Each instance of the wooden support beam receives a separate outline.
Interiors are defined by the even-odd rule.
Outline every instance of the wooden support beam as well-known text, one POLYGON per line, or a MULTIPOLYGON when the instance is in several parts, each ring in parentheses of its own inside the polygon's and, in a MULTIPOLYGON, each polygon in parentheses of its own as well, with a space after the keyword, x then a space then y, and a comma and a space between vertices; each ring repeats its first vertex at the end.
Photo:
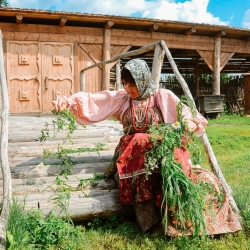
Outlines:
POLYGON ((212 94, 213 95, 220 95, 220 54, 221 38, 219 37, 215 37, 215 44, 214 53, 213 74, 212 94))
POLYGON ((194 25, 192 28, 188 29, 185 33, 186 36, 187 34, 187 36, 192 34, 196 32, 196 28, 194 25))
POLYGON ((194 71, 195 75, 195 93, 196 97, 199 96, 200 92, 199 81, 199 64, 197 60, 195 63, 195 73, 194 71))
POLYGON ((152 79, 154 82, 157 90, 158 88, 159 90, 159 84, 161 72, 162 67, 165 54, 165 52, 160 45, 156 45, 154 55, 152 69, 152 79))
POLYGON ((121 79, 121 64, 119 59, 116 64, 116 83, 115 90, 118 90, 122 88, 121 79))
MULTIPOLYGON (((110 43, 111 35, 111 29, 109 28, 104 28, 103 43, 103 61, 109 60, 110 58, 110 53, 111 47, 110 43)), ((110 66, 109 64, 105 64, 103 67, 102 78, 102 90, 109 90, 110 80, 110 66)))
POLYGON ((61 17, 59 24, 60 27, 64 27, 67 21, 67 18, 65 17, 61 17))
POLYGON ((108 29, 109 29, 114 25, 114 21, 110 20, 109 19, 105 25, 105 28, 108 29))
POLYGON ((16 17, 16 23, 19 24, 22 22, 23 16, 21 14, 17 14, 16 17))
POLYGON ((222 30, 215 34, 215 37, 221 37, 225 35, 226 35, 226 30, 222 30))
POLYGON ((159 25, 156 23, 154 24, 148 28, 149 33, 150 32, 153 32, 159 29, 159 25))

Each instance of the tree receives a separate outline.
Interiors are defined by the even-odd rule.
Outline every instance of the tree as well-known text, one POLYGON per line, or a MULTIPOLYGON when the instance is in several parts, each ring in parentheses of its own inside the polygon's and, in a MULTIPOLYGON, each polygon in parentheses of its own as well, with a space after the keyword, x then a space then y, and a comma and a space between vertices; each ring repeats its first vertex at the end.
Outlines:
POLYGON ((9 5, 10 4, 6 1, 8 0, 0 0, 0 7, 8 7, 9 5))

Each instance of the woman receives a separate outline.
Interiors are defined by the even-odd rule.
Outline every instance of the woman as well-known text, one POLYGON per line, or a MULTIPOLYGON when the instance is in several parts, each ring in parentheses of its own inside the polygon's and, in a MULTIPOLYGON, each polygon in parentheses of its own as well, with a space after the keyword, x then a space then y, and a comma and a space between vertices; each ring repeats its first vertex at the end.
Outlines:
MULTIPOLYGON (((57 112, 66 107, 75 115, 78 123, 87 125, 92 123, 99 122, 111 117, 118 119, 123 125, 124 133, 117 148, 111 165, 105 174, 107 178, 112 178, 117 171, 119 177, 120 201, 121 205, 134 205, 137 222, 141 229, 145 232, 161 221, 160 209, 162 200, 162 183, 161 174, 156 172, 146 177, 146 170, 144 162, 144 154, 152 149, 152 143, 148 136, 148 128, 151 124, 168 123, 175 123, 177 119, 177 112, 176 108, 179 100, 171 91, 164 89, 160 89, 156 91, 154 83, 151 78, 150 71, 145 61, 138 59, 132 59, 124 67, 121 74, 121 78, 124 88, 123 90, 115 91, 102 91, 95 94, 80 92, 75 94, 68 98, 64 97, 59 97, 53 104, 57 112)), ((223 205, 219 208, 213 209, 212 215, 205 213, 206 217, 205 221, 207 234, 216 234, 233 232, 241 229, 240 223, 230 207, 228 198, 225 194, 223 205)), ((188 125, 188 129, 195 132, 197 136, 203 135, 207 120, 199 114, 194 118, 190 109, 186 106, 182 111, 183 118, 188 125)), ((191 165, 188 151, 183 147, 175 149, 174 154, 175 160, 181 164, 183 170, 188 177, 191 177, 191 165)), ((218 179, 210 172, 200 169, 195 177, 211 182, 217 188, 220 184, 218 179)), ((167 235, 178 235, 181 233, 176 229, 174 225, 169 225, 167 235)))

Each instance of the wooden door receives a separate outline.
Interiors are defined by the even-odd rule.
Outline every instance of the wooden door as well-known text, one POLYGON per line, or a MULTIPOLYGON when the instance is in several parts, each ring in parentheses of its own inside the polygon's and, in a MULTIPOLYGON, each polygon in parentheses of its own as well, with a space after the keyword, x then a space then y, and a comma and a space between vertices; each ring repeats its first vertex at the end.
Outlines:
POLYGON ((73 48, 73 44, 69 43, 59 43, 45 42, 41 44, 42 60, 42 78, 41 76, 42 85, 41 83, 42 88, 41 90, 43 106, 43 113, 47 113, 51 111, 53 107, 51 102, 56 99, 57 95, 63 95, 68 97, 73 94, 74 88, 73 80, 74 78, 73 48))
POLYGON ((40 46, 40 42, 7 41, 7 76, 8 88, 10 104, 10 113, 36 113, 42 111, 41 96, 41 65, 40 46))

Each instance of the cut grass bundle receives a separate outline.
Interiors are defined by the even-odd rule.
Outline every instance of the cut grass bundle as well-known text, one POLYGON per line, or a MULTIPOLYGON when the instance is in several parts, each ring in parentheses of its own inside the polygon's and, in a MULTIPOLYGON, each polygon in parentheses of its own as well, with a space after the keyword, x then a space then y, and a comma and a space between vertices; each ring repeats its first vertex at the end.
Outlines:
POLYGON ((170 213, 172 217, 171 222, 175 221, 175 227, 184 233, 197 235, 205 232, 205 227, 203 215, 203 211, 205 204, 205 195, 204 188, 199 184, 201 183, 194 184, 192 180, 188 178, 182 169, 181 164, 175 161, 174 156, 174 150, 182 146, 182 140, 184 136, 185 123, 176 123, 174 124, 161 124, 152 126, 149 131, 153 145, 153 149, 147 153, 145 158, 147 170, 147 174, 151 174, 149 173, 160 165, 161 169, 163 194, 162 208, 163 222, 166 234, 168 230, 169 218, 170 213), (161 138, 160 143, 157 138, 161 138))

